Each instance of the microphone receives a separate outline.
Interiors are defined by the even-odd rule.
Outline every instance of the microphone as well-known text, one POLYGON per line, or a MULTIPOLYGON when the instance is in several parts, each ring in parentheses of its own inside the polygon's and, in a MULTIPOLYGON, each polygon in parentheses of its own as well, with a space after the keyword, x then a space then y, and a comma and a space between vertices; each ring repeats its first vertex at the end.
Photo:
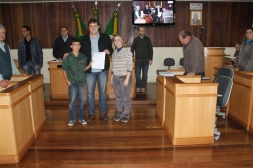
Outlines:
POLYGON ((204 30, 204 26, 203 28, 202 26, 200 34, 201 33, 202 34, 204 30))
POLYGON ((200 37, 200 41, 201 41, 203 30, 204 32, 204 27, 201 28, 200 37))

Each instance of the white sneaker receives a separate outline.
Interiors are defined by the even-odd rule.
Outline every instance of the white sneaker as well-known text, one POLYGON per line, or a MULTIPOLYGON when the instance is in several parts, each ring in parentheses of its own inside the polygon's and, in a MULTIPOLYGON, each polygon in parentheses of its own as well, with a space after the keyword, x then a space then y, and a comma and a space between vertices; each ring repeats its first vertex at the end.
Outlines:
POLYGON ((145 92, 145 88, 141 88, 141 92, 144 93, 145 92))
POLYGON ((73 126, 75 122, 75 119, 74 121, 70 120, 68 124, 69 126, 73 126))
POLYGON ((88 123, 84 120, 80 120, 79 122, 83 125, 87 124, 88 123))
POLYGON ((140 88, 136 88, 136 92, 140 92, 141 89, 140 88))

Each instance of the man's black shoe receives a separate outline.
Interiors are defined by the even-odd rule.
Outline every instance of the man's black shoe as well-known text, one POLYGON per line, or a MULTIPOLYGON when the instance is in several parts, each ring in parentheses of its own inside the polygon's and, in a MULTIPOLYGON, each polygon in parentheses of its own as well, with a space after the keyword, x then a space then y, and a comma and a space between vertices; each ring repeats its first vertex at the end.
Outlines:
POLYGON ((106 114, 102 114, 100 115, 101 119, 105 120, 109 120, 108 116, 106 114))
POLYGON ((94 115, 92 114, 88 114, 87 122, 88 121, 92 121, 94 119, 94 115))

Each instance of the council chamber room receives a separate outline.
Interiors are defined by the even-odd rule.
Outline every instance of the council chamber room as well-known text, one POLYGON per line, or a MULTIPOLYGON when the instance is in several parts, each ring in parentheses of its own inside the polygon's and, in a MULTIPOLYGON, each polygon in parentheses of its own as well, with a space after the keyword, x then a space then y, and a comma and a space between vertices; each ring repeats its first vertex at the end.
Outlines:
POLYGON ((208 0, 196 1, 184 0, 158 1, 138 0, 110 1, 30 0, 1 0, 0 5, 0 145, 0 168, 24 167, 67 168, 92 167, 97 168, 126 167, 130 168, 205 167, 253 167, 253 47, 253 4, 251 0, 208 0), (139 80, 146 81, 144 86, 139 85, 139 80), (192 21, 197 12, 198 22, 192 21), (147 60, 144 66, 139 62, 147 60))

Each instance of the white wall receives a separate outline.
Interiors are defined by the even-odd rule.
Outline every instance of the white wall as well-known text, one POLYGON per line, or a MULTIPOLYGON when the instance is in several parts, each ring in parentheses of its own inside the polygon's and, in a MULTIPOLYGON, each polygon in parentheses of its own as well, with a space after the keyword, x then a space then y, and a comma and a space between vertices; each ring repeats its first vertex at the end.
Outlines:
MULTIPOLYGON (((171 69, 176 69, 180 67, 179 65, 179 61, 183 56, 182 51, 182 47, 154 47, 154 53, 153 60, 153 64, 150 66, 148 74, 148 82, 151 83, 155 83, 156 81, 156 70, 159 69, 168 69, 163 64, 164 59, 168 57, 176 59, 175 60, 175 66, 171 67, 171 69)), ((44 56, 43 62, 43 66, 41 70, 41 72, 44 76, 44 83, 48 84, 49 82, 50 84, 50 78, 48 68, 48 62, 54 59, 54 58, 52 55, 52 48, 46 48, 48 49, 43 49, 43 58, 44 56)), ((225 53, 227 55, 233 55, 235 51, 234 47, 224 47, 226 48, 225 53)), ((11 49, 11 52, 13 59, 18 59, 17 53, 17 49, 11 49)))

